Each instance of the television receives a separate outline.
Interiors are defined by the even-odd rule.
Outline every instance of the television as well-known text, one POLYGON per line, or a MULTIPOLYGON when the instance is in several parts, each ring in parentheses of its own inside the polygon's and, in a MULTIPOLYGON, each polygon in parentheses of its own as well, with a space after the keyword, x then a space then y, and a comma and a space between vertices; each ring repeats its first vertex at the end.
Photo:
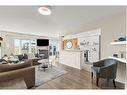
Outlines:
POLYGON ((37 46, 49 46, 49 40, 47 39, 37 39, 37 46))

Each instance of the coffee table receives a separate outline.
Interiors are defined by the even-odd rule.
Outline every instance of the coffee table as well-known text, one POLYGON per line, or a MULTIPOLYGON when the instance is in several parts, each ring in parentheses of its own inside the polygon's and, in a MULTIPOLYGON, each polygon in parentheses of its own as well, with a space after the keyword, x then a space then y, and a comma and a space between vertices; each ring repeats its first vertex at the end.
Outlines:
POLYGON ((44 72, 46 69, 47 67, 48 69, 48 65, 49 61, 48 59, 42 59, 37 61, 39 62, 37 63, 42 63, 39 65, 41 69, 42 67, 44 72))

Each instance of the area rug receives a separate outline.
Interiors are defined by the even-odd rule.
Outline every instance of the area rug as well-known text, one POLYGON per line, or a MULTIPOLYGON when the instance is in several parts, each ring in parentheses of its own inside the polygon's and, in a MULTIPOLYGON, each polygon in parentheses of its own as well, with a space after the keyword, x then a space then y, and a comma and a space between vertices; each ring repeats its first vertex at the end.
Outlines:
POLYGON ((35 67, 35 86, 38 86, 44 84, 44 83, 56 78, 62 75, 67 73, 68 72, 60 68, 53 66, 48 68, 47 67, 46 71, 40 70, 38 70, 38 67, 35 67))

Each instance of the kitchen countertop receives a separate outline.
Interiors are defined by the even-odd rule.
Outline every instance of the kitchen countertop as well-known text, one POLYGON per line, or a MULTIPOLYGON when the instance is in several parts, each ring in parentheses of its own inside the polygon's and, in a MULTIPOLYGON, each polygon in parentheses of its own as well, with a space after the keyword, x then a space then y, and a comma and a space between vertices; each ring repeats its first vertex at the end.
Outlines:
POLYGON ((118 58, 110 56, 108 58, 114 59, 119 61, 123 63, 127 63, 127 62, 126 58, 118 58))

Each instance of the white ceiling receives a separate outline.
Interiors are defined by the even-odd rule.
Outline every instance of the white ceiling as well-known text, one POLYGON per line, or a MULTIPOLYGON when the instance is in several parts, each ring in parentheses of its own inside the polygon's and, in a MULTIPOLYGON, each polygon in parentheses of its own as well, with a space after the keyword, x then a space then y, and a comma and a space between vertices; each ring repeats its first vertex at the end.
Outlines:
POLYGON ((80 26, 88 24, 89 22, 93 22, 116 14, 124 12, 125 8, 123 7, 110 7, 108 6, 102 7, 78 6, 53 6, 51 7, 52 11, 52 14, 49 16, 44 16, 39 14, 38 11, 37 12, 39 6, 17 6, 11 7, 13 6, 8 7, 2 6, 0 8, 0 30, 15 32, 30 34, 32 34, 53 37, 53 36, 57 36, 59 33, 59 32, 63 34, 66 32, 66 33, 69 31, 78 31, 80 27, 80 26))

